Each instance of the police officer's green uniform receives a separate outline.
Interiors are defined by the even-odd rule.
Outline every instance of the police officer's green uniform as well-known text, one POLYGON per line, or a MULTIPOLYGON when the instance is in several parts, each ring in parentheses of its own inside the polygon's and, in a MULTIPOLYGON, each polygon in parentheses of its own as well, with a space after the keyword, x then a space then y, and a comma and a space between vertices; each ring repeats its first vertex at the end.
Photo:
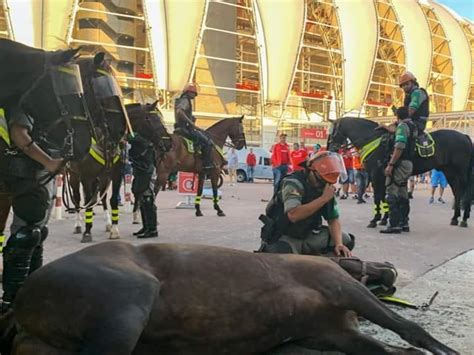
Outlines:
POLYGON ((415 86, 413 90, 409 93, 405 95, 404 102, 404 107, 415 110, 415 111, 411 118, 417 129, 417 135, 419 136, 424 130, 426 126, 429 115, 429 96, 425 89, 415 86))
POLYGON ((414 142, 408 124, 402 121, 398 124, 395 135, 395 144, 393 148, 403 150, 401 157, 395 164, 391 176, 386 177, 386 199, 389 205, 389 218, 390 224, 388 228, 380 232, 385 233, 399 233, 403 228, 408 231, 409 198, 407 185, 413 170, 413 165, 410 158, 414 142))
MULTIPOLYGON (((321 196, 323 192, 324 184, 319 190, 309 184, 306 171, 299 171, 289 175, 283 179, 277 192, 269 203, 266 210, 266 221, 274 224, 273 229, 268 235, 262 235, 263 244, 261 250, 265 252, 290 253, 312 255, 318 255, 333 252, 335 246, 330 236, 328 227, 322 225, 322 218, 329 221, 339 218, 339 212, 336 199, 334 198, 311 216, 304 220, 293 223, 288 220, 287 215, 288 211, 303 204, 305 204, 321 196)), ((354 246, 354 237, 346 233, 342 232, 342 241, 345 246, 352 250, 354 246)), ((262 229, 263 232, 267 226, 262 229)))
POLYGON ((153 143, 136 133, 134 137, 130 141, 131 147, 129 152, 129 156, 133 169, 134 179, 132 185, 132 192, 135 197, 135 203, 139 204, 142 221, 142 229, 133 234, 139 238, 149 238, 158 236, 157 225, 157 209, 155 203, 155 190, 153 176, 155 169, 156 155, 153 143))

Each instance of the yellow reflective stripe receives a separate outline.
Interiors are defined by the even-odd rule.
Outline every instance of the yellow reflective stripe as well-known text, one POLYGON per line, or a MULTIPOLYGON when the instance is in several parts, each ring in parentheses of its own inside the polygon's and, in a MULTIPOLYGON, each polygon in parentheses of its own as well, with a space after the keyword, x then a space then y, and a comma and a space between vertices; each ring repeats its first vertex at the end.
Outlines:
POLYGON ((93 211, 85 211, 85 222, 88 223, 92 223, 93 221, 93 211))
POLYGON ((112 217, 111 215, 111 220, 114 222, 118 222, 119 220, 119 210, 117 209, 112 209, 111 213, 112 217))
POLYGON ((223 158, 225 158, 224 155, 223 149, 218 146, 215 144, 214 145, 214 146, 217 151, 221 156, 223 158))
POLYGON ((362 164, 367 157, 369 155, 375 150, 379 147, 382 138, 380 137, 376 139, 363 146, 359 153, 360 155, 360 161, 362 164))
POLYGON ((5 240, 5 236, 2 232, 0 235, 0 253, 4 252, 3 251, 3 247, 5 240))
POLYGON ((382 202, 381 204, 381 208, 382 212, 386 213, 389 212, 389 206, 387 202, 382 202))
POLYGON ((67 74, 73 75, 75 76, 76 75, 76 71, 67 67, 62 66, 58 66, 57 68, 56 66, 56 70, 67 74))
POLYGON ((0 108, 0 138, 2 138, 9 146, 10 144, 10 138, 9 136, 7 123, 6 121, 4 109, 0 108))
MULTIPOLYGON (((101 165, 105 165, 105 160, 102 153, 100 149, 97 145, 97 143, 94 138, 91 138, 91 145, 89 150, 89 154, 101 165)), ((118 147, 117 149, 117 153, 114 157, 113 162, 114 165, 120 158, 120 151, 118 147)))
POLYGON ((201 196, 196 196, 195 199, 195 204, 198 204, 199 205, 201 201, 201 196))
POLYGON ((97 69, 96 72, 101 74, 103 75, 110 76, 112 75, 108 72, 102 69, 97 69))
POLYGON ((213 197, 213 202, 218 202, 219 201, 219 197, 213 197))
POLYGON ((98 162, 102 165, 105 165, 105 161, 101 156, 101 155, 94 150, 92 146, 91 145, 89 152, 90 155, 98 162))

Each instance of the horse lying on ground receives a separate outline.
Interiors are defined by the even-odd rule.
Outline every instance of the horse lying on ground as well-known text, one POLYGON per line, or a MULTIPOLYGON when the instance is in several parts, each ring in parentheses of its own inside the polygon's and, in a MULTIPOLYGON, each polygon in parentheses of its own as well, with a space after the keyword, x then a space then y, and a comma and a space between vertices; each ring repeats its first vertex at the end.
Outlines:
POLYGON ((356 314, 395 332, 411 344, 428 350, 435 354, 459 354, 432 337, 418 325, 397 315, 378 300, 360 283, 356 281, 332 261, 321 257, 295 255, 259 254, 213 246, 166 244, 147 244, 136 247, 124 242, 106 242, 89 247, 48 264, 31 275, 17 296, 13 312, 19 331, 13 346, 13 354, 62 354, 99 354, 103 355, 144 354, 247 354, 264 352, 288 342, 310 349, 337 350, 352 354, 424 354, 419 349, 394 347, 357 332, 356 314))

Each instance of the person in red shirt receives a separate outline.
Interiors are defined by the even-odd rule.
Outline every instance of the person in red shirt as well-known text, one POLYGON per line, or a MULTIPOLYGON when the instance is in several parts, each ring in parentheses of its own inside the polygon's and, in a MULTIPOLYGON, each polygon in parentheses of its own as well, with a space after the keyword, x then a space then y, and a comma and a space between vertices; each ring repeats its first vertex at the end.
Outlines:
POLYGON ((254 181, 253 177, 256 164, 256 157, 254 153, 252 148, 250 148, 250 150, 246 158, 247 170, 247 181, 253 183, 254 181))
POLYGON ((290 162, 290 151, 289 146, 286 142, 286 134, 282 133, 280 136, 280 141, 272 147, 272 155, 271 159, 272 163, 274 180, 273 182, 274 186, 274 192, 276 192, 279 183, 282 177, 283 177, 288 173, 288 169, 290 162))
POLYGON ((301 163, 306 160, 308 154, 306 150, 301 148, 300 147, 298 143, 294 143, 293 147, 294 149, 290 154, 293 171, 304 170, 304 168, 300 166, 300 162, 301 163))

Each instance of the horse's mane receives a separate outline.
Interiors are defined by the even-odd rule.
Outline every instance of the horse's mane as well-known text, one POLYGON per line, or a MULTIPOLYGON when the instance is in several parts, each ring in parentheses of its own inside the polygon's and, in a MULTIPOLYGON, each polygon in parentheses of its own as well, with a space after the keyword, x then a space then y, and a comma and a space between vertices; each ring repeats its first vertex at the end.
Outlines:
POLYGON ((371 128, 375 129, 378 125, 378 123, 374 122, 374 121, 363 118, 355 117, 342 117, 341 119, 340 117, 340 122, 347 121, 356 121, 363 125, 364 127, 362 128, 367 128, 367 129, 371 128))
POLYGON ((225 118, 218 121, 206 129, 206 131, 210 131, 214 130, 225 123, 230 122, 228 121, 238 119, 241 117, 239 116, 235 117, 225 118))
POLYGON ((0 106, 7 106, 14 97, 20 95, 30 87, 35 78, 39 76, 43 72, 46 59, 47 52, 38 48, 34 48, 6 39, 0 39, 0 106))

